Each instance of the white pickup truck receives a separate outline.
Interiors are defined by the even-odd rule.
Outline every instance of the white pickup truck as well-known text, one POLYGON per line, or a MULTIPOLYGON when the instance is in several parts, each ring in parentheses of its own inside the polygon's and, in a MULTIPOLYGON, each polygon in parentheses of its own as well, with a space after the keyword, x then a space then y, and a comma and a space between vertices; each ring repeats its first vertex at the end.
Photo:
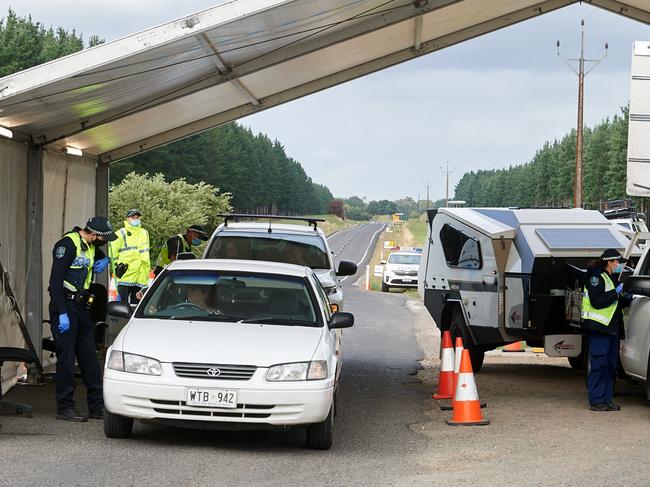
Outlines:
POLYGON ((642 381, 646 383, 646 395, 650 401, 650 372, 649 368, 650 362, 650 248, 645 248, 632 276, 628 278, 625 284, 625 289, 633 293, 634 297, 629 308, 624 311, 626 338, 621 342, 620 355, 621 364, 626 375, 633 379, 642 381))

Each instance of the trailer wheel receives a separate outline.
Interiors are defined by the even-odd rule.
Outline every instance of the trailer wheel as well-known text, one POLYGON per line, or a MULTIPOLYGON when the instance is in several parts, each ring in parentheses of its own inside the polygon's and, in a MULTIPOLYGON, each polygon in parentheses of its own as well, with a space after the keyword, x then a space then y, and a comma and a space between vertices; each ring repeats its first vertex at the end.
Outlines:
POLYGON ((646 378, 646 396, 649 401, 650 399, 650 357, 649 357, 647 369, 646 378))
POLYGON ((455 306, 451 314, 451 321, 449 329, 452 339, 452 345, 453 345, 457 337, 462 337, 464 347, 469 350, 470 357, 472 364, 472 368, 475 373, 479 372, 483 364, 485 351, 482 347, 475 345, 469 336, 464 318, 461 310, 459 306, 455 306))

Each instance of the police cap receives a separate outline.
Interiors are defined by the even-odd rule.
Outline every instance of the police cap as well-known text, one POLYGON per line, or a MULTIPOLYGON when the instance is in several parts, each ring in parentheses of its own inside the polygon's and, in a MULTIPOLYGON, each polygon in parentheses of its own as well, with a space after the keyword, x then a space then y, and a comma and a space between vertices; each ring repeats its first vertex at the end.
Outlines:
POLYGON ((96 216, 89 219, 85 227, 93 233, 102 237, 108 241, 113 241, 117 239, 117 236, 109 220, 106 217, 96 216))
POLYGON ((142 214, 139 209, 135 208, 129 210, 126 215, 127 218, 137 215, 140 216, 142 216, 142 214))
POLYGON ((196 225, 191 225, 188 229, 188 231, 192 231, 196 233, 197 233, 199 239, 206 241, 208 240, 208 236, 205 227, 201 225, 195 224, 196 225))
POLYGON ((601 256, 601 260, 606 261, 610 261, 617 260, 620 262, 626 262, 627 259, 623 258, 623 256, 615 249, 606 249, 601 256))

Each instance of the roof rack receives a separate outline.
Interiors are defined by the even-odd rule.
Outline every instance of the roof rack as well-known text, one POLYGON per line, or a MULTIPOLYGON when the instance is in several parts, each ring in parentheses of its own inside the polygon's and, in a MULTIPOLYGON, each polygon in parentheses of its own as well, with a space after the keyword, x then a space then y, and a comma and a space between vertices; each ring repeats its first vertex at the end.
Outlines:
POLYGON ((270 224, 272 220, 282 220, 305 221, 316 230, 318 222, 324 222, 327 220, 303 216, 294 216, 272 215, 248 214, 236 214, 231 213, 227 214, 219 214, 218 217, 224 218, 224 223, 227 228, 228 222, 232 220, 247 219, 258 219, 269 220, 269 232, 270 230, 270 224))

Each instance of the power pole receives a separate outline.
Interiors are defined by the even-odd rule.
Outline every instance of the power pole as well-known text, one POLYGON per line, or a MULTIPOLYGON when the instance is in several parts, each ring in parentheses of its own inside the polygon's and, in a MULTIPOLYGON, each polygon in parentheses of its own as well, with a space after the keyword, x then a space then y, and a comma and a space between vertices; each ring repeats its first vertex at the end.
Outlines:
POLYGON ((446 164, 446 168, 441 167, 441 170, 445 172, 446 178, 445 202, 445 206, 448 206, 449 198, 449 177, 451 172, 453 172, 454 168, 449 169, 449 164, 447 160, 446 164))
MULTIPOLYGON (((580 57, 577 59, 564 59, 565 62, 573 72, 577 74, 579 79, 578 88, 578 104, 577 125, 576 148, 576 161, 574 191, 574 208, 581 208, 583 204, 583 172, 582 167, 584 124, 583 118, 584 112, 584 82, 585 76, 591 72, 607 55, 608 43, 605 43, 605 55, 600 59, 596 60, 584 59, 584 18, 581 22, 581 40, 580 57), (589 70, 585 73, 585 63, 594 63, 589 70), (578 62, 578 69, 577 71, 571 63, 578 62)), ((558 56, 560 56, 560 40, 556 43, 558 56)))
POLYGON ((427 180, 426 189, 426 208, 424 209, 428 210, 430 207, 429 186, 430 188, 429 181, 430 180, 427 180))

